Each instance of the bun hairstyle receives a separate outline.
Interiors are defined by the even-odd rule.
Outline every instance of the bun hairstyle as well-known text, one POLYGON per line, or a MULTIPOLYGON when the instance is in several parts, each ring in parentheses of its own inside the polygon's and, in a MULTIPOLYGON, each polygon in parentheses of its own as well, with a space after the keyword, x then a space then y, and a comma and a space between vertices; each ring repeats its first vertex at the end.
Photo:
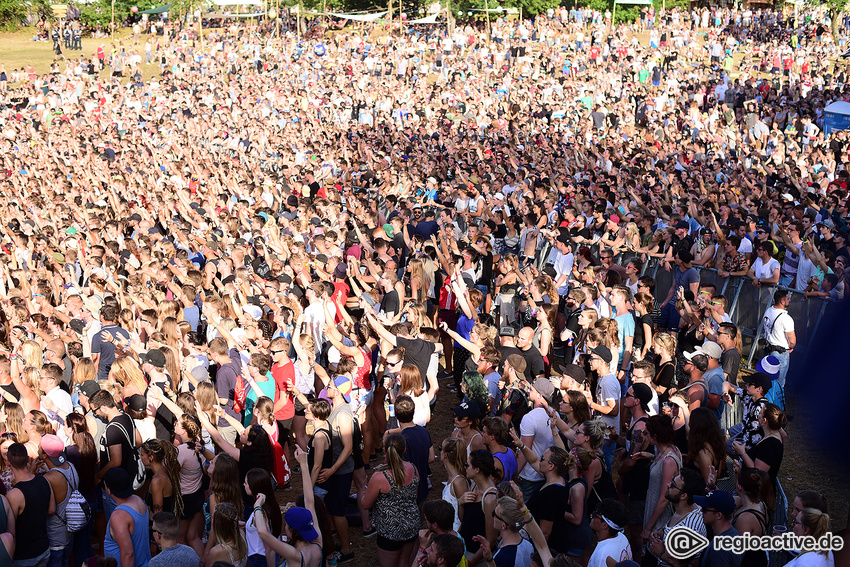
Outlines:
POLYGON ((744 468, 739 472, 738 483, 741 490, 752 502, 763 502, 767 508, 769 512, 772 512, 776 504, 773 486, 769 476, 766 472, 756 468, 744 468))
POLYGON ((473 468, 479 469, 479 471, 487 477, 492 477, 495 472, 494 458, 488 450, 484 449, 480 449, 471 452, 469 456, 469 465, 473 468))
POLYGON ((444 440, 442 449, 446 459, 452 464, 460 474, 466 476, 467 455, 466 444, 464 438, 448 438, 444 440))
POLYGON ((554 466, 557 473, 566 479, 569 475, 569 471, 575 464, 575 459, 566 449, 556 446, 551 446, 549 449, 550 453, 549 462, 554 466))
POLYGON ((591 445, 592 449, 598 449, 604 442, 606 433, 607 425, 601 418, 596 418, 584 422, 581 426, 591 445))
POLYGON ((781 429, 788 423, 784 412, 777 406, 771 403, 767 403, 762 410, 762 415, 766 420, 768 428, 772 431, 776 431, 781 429))

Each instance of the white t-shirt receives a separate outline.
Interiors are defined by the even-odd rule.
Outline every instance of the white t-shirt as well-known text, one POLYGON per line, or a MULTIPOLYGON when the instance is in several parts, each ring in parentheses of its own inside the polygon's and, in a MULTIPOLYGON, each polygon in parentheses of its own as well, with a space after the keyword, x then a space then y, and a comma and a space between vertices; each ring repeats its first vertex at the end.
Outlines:
MULTIPOLYGON (((621 387, 619 382, 614 374, 608 374, 600 379, 597 384, 597 396, 598 404, 602 406, 607 406, 609 400, 620 401, 621 387)), ((619 416, 603 415, 599 416, 610 426, 614 427, 619 434, 620 428, 620 420, 619 416)))
POLYGON ((789 345, 787 340, 786 333, 794 331, 794 320, 785 309, 780 310, 775 307, 771 307, 766 310, 763 320, 763 326, 766 339, 772 345, 788 349, 789 345))
POLYGON ((632 559, 630 543, 623 533, 618 533, 616 537, 599 542, 589 560, 588 567, 607 567, 607 558, 612 557, 617 562, 619 562, 632 559))
POLYGON ((747 238, 742 238, 738 250, 739 253, 745 254, 752 253, 753 249, 752 242, 747 238))
MULTIPOLYGON (((543 408, 535 408, 523 417, 520 424, 520 434, 522 437, 533 436, 534 439, 530 449, 541 459, 546 450, 550 448, 554 442, 547 413, 543 408)), ((545 478, 536 471, 528 464, 519 473, 520 478, 531 481, 540 481, 545 478)))
POLYGON ((752 266, 753 271, 757 278, 761 279, 764 278, 769 278, 773 276, 774 271, 780 269, 780 264, 776 259, 772 258, 765 264, 761 258, 757 258, 752 266))
POLYGON ((566 275, 566 279, 564 280, 563 284, 558 290, 558 294, 566 294, 569 290, 567 283, 568 283, 569 277, 572 271, 574 260, 574 256, 572 253, 564 254, 559 253, 554 263, 556 275, 555 279, 556 283, 563 275, 566 275))

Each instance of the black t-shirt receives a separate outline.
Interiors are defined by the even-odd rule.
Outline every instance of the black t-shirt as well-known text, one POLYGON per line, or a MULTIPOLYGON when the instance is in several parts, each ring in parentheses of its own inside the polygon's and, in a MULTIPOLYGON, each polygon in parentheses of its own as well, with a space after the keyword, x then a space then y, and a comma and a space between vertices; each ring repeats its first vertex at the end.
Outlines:
POLYGON ((747 454, 754 462, 759 459, 769 465, 768 473, 775 486, 776 481, 776 477, 784 455, 784 445, 780 440, 774 437, 766 437, 748 450, 747 454))
POLYGON ((411 339, 399 337, 396 340, 397 346, 405 349, 405 353, 403 361, 405 365, 409 364, 418 367, 423 382, 423 386, 427 386, 427 372, 430 362, 431 356, 435 350, 435 343, 421 339, 411 339))
POLYGON ((633 344, 636 349, 644 347, 646 340, 643 325, 648 325, 651 330, 653 327, 653 322, 650 314, 645 314, 637 319, 635 327, 633 344))
POLYGON ((101 467, 107 464, 110 460, 109 447, 119 445, 121 446, 122 459, 120 466, 125 470, 134 478, 136 474, 136 464, 133 457, 135 446, 135 427, 132 419, 128 414, 120 413, 108 423, 101 439, 100 446, 99 455, 101 467), (129 443, 132 439, 132 445, 129 443))
POLYGON ((515 354, 523 355, 522 351, 516 347, 510 346, 501 346, 497 347, 501 357, 500 364, 500 368, 510 355, 515 354))
POLYGON ((400 311, 400 302, 398 292, 394 289, 385 294, 381 302, 379 311, 391 317, 399 313, 400 311))
POLYGON ((548 539, 549 547, 557 553, 566 553, 568 549, 569 534, 567 524, 564 515, 564 511, 569 509, 569 494, 566 485, 553 484, 540 489, 528 502, 528 509, 536 520, 546 520, 552 522, 552 528, 548 539))
POLYGON ((728 374, 727 381, 733 384, 737 384, 737 377, 739 372, 741 356, 739 352, 734 347, 723 352, 720 360, 720 364, 725 374, 728 374))
POLYGON ((526 362, 525 378, 530 383, 532 383, 536 377, 545 373, 545 364, 543 356, 536 347, 533 346, 526 351, 520 351, 521 354, 526 362))
MULTIPOLYGON (((672 384, 675 374, 675 365, 672 363, 668 363, 658 368, 654 381, 657 386, 663 387, 669 390, 672 384)), ((659 403, 662 403, 668 400, 669 396, 667 392, 663 394, 659 395, 659 403)))

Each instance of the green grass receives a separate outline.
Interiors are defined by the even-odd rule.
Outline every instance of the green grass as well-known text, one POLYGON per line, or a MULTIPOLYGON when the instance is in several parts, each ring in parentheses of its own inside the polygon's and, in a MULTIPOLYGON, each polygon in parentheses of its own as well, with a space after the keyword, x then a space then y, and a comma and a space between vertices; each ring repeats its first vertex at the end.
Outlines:
MULTIPOLYGON (((8 72, 30 65, 40 74, 48 73, 51 65, 56 58, 52 49, 52 40, 46 41, 31 41, 35 35, 35 28, 27 28, 11 33, 0 33, 0 64, 3 64, 8 72)), ((83 56, 89 58, 97 52, 98 47, 102 44, 107 52, 112 48, 113 42, 110 38, 98 39, 83 37, 82 42, 82 50, 63 50, 63 58, 70 60, 83 56)), ((132 48, 132 33, 130 29, 122 29, 115 37, 114 44, 117 48, 122 40, 128 50, 132 48)), ((142 64, 142 72, 145 77, 155 74, 159 74, 159 66, 142 64)), ((143 35, 137 48, 143 56, 145 35, 143 35)), ((64 71, 65 65, 60 62, 60 71, 64 71)))

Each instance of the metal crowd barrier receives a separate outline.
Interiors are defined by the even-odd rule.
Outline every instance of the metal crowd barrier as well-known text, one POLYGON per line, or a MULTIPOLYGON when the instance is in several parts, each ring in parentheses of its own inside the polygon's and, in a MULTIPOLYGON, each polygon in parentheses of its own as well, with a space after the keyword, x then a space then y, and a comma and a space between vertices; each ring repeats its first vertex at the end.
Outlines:
MULTIPOLYGON (((777 289, 787 290, 792 297, 787 311, 794 321, 797 341, 797 349, 804 349, 814 342, 828 304, 838 302, 832 298, 816 297, 805 297, 804 293, 792 288, 777 285, 753 286, 750 279, 745 277, 720 277, 717 269, 694 266, 700 274, 700 284, 715 284, 718 293, 724 295, 727 300, 727 313, 742 335, 743 350, 742 363, 746 361, 746 367, 753 368, 758 349, 757 344, 762 335, 762 320, 767 309, 773 305, 773 298, 777 289)), ((674 285, 673 268, 669 272, 663 268, 658 258, 652 258, 644 264, 641 275, 650 275, 656 282, 655 299, 660 302, 666 297, 670 287, 674 285)), ((617 262, 621 265, 635 256, 633 252, 617 255, 617 262)))

